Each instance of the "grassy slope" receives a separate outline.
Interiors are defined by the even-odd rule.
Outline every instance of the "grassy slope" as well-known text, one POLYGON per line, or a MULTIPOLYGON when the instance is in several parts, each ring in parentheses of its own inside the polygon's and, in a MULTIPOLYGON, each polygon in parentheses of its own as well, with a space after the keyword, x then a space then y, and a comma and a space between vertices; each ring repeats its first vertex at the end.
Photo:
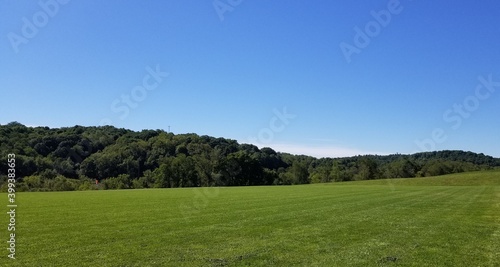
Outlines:
MULTIPOLYGON (((18 260, 12 264, 5 255, 0 257, 0 264, 15 266, 265 266, 273 265, 290 266, 500 266, 500 171, 417 179, 389 180, 299 186, 145 190, 42 193, 18 193, 18 260)), ((7 225, 5 215, 0 218, 2 225, 7 225)), ((2 239, 6 239, 6 228, 2 232, 2 239)), ((0 194, 0 198, 6 199, 6 194, 0 194)))
POLYGON ((500 170, 489 170, 491 171, 471 172, 446 175, 435 177, 415 178, 410 179, 406 178, 394 179, 387 179, 353 182, 359 185, 368 185, 411 186, 484 186, 490 185, 493 186, 500 186, 500 170))

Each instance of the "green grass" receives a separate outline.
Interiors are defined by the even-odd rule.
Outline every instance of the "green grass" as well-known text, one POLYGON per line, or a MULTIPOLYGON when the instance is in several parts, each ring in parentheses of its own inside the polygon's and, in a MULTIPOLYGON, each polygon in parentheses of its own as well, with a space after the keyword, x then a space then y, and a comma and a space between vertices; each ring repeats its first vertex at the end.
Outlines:
MULTIPOLYGON (((0 265, 19 266, 500 266, 500 171, 492 172, 479 172, 428 178, 401 179, 295 186, 140 190, 36 193, 18 193, 17 261, 8 260, 5 248, 0 258, 0 265)), ((2 239, 7 240, 6 227, 1 226, 2 239)), ((2 214, 0 223, 7 225, 7 216, 2 214)), ((0 194, 0 198, 7 200, 6 194, 0 194)))
POLYGON ((488 186, 486 185, 495 186, 500 186, 500 170, 489 170, 491 171, 472 172, 455 174, 445 175, 437 177, 429 177, 414 179, 403 178, 397 179, 387 179, 377 180, 361 181, 353 182, 359 185, 378 185, 401 186, 488 186))

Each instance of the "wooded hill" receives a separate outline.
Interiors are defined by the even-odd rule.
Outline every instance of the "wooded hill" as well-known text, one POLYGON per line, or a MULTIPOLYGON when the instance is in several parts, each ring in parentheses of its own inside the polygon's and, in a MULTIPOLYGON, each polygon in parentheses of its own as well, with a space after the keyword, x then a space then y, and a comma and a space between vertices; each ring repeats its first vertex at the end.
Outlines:
POLYGON ((0 126, 0 183, 5 192, 8 168, 7 161, 7 154, 16 153, 17 190, 24 191, 108 189, 218 186, 281 185, 377 179, 382 178, 406 178, 441 175, 446 174, 495 168, 500 166, 500 159, 482 154, 460 151, 449 151, 429 152, 406 155, 397 154, 385 156, 369 155, 341 158, 316 158, 308 156, 279 153, 270 148, 260 148, 249 144, 240 144, 234 140, 193 134, 175 134, 160 130, 144 130, 139 132, 107 126, 99 127, 86 127, 78 126, 63 128, 27 127, 17 122, 14 122, 0 126))

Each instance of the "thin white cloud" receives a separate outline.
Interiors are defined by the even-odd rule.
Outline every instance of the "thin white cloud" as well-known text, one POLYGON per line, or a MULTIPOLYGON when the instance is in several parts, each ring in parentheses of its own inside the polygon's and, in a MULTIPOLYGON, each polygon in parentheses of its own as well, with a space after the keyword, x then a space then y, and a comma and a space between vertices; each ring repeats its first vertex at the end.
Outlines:
POLYGON ((326 138, 308 138, 305 140, 311 141, 318 142, 329 143, 338 142, 340 141, 336 139, 326 138))

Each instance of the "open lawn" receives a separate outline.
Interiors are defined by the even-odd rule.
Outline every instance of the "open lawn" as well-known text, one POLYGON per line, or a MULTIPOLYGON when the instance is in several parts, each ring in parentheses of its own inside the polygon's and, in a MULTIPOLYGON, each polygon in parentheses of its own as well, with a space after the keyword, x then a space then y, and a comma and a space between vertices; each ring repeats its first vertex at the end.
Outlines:
MULTIPOLYGON (((4 211, 0 219, 3 246, 0 264, 12 266, 281 266, 500 266, 500 171, 489 171, 427 178, 401 179, 293 186, 130 190, 35 193, 17 193, 16 260, 9 260, 6 248, 8 218, 4 211)), ((5 204, 2 208, 7 211, 7 194, 0 194, 5 204)))

